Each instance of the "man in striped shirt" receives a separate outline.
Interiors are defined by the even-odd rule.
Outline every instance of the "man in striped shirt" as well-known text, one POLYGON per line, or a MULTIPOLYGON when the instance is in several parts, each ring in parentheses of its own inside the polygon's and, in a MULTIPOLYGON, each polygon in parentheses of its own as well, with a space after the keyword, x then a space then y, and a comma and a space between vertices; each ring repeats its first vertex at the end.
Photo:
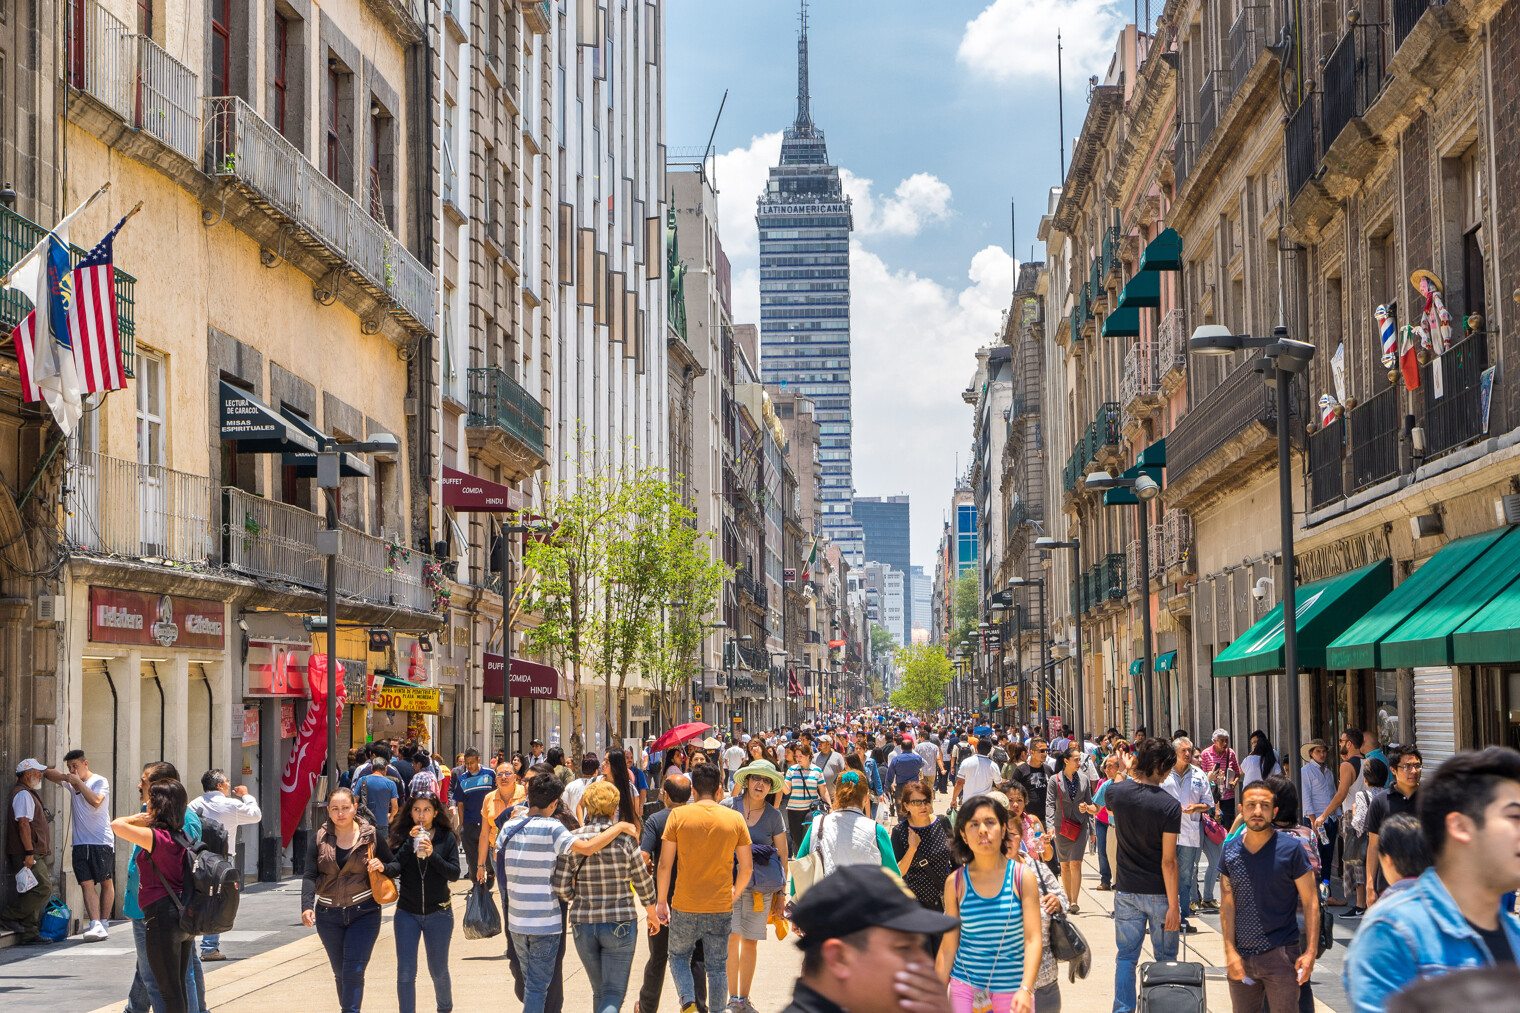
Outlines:
POLYGON ((507 927, 522 965, 525 991, 523 1013, 543 1013, 564 932, 563 912, 551 886, 557 858, 567 853, 593 855, 624 833, 637 837, 637 830, 627 822, 618 822, 591 838, 575 838, 553 815, 564 787, 557 776, 547 772, 533 775, 527 785, 527 811, 515 813, 503 823, 496 845, 501 854, 508 904, 507 927))

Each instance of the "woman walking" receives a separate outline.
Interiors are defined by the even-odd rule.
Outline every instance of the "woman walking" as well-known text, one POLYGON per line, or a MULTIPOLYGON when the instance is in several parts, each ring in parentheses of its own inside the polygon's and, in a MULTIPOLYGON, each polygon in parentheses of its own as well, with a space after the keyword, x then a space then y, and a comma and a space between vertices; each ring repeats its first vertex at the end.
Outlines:
MULTIPOLYGON (((931 790, 921 781, 912 781, 905 785, 898 796, 898 811, 904 814, 890 834, 894 854, 901 870, 904 883, 923 906, 938 911, 942 910, 945 880, 949 874, 951 861, 950 844, 951 833, 947 820, 933 814, 931 790)), ((939 942, 930 938, 931 954, 939 942)))
MULTIPOLYGON (((655 883, 638 850, 637 835, 621 834, 600 851, 556 864, 553 880, 554 893, 569 905, 569 917, 574 943, 591 984, 593 993, 592 1013, 618 1013, 627 990, 640 925, 634 903, 634 894, 645 910, 645 923, 652 935, 659 927, 654 915, 655 883)), ((587 818, 584 825, 571 833, 572 839, 591 840, 612 827, 624 799, 615 784, 603 780, 587 786, 581 801, 587 818)))
POLYGON ((145 950, 150 969, 168 1013, 187 1013, 189 1002, 186 981, 195 939, 181 930, 178 899, 184 890, 185 858, 190 842, 184 832, 187 796, 183 783, 170 779, 151 783, 144 811, 112 820, 111 828, 115 836, 137 846, 138 903, 142 911, 146 937, 145 950))
POLYGON ((743 793, 722 803, 743 814, 751 839, 753 870, 750 886, 734 902, 728 953, 729 1008, 734 1013, 757 1013, 749 998, 757 963, 758 941, 765 939, 770 913, 784 903, 784 890, 787 879, 787 833, 785 820, 772 803, 785 781, 770 761, 757 758, 738 770, 735 779, 743 793))
POLYGON ((821 801, 825 808, 829 805, 830 793, 820 770, 813 765, 811 748, 806 742, 798 742, 794 749, 795 762, 788 768, 782 791, 786 801, 786 815, 791 853, 795 856, 817 805, 821 801))
POLYGON ((1061 878, 1073 912, 1080 910, 1077 900, 1081 886, 1082 864, 1090 834, 1091 817, 1099 810, 1093 802, 1095 786, 1090 774, 1082 769, 1082 755, 1079 747, 1071 746, 1063 753, 1061 770, 1047 783, 1047 826, 1051 828, 1056 855, 1060 863, 1061 878))
POLYGON ((1264 731, 1258 730, 1250 734, 1251 752, 1240 762, 1241 772, 1240 791, 1255 782, 1283 772, 1271 743, 1264 731))
POLYGON ((961 867, 947 877, 944 887, 944 913, 960 918, 959 927, 944 934, 935 965, 942 980, 948 983, 952 1013, 1033 1013, 1034 987, 1043 953, 1039 892, 1035 876, 1006 854, 1007 810, 990 796, 978 795, 963 803, 958 817, 952 853, 961 867))
POLYGON ((341 1013, 361 1013, 365 971, 381 926, 381 908, 372 895, 369 876, 372 871, 394 878, 400 869, 387 842, 378 837, 374 825, 356 819, 357 807, 352 791, 339 788, 328 797, 328 818, 312 838, 307 855, 302 885, 302 923, 310 928, 314 926, 327 954, 336 981, 341 1013))
POLYGON ((804 834, 795 857, 803 858, 817 848, 823 861, 824 873, 829 874, 844 866, 860 864, 878 864, 896 874, 901 875, 887 829, 867 816, 869 789, 862 772, 846 768, 839 776, 835 794, 836 807, 833 811, 815 818, 804 834))
POLYGON ((390 846, 400 867, 398 901, 393 922, 397 959, 397 984, 400 1013, 415 1013, 418 943, 424 943, 438 1013, 450 1013, 453 1007, 448 954, 454 925, 449 884, 461 877, 458 840, 451 827, 448 812, 436 796, 421 794, 414 796, 391 830, 390 846))
POLYGON ((1024 846, 1014 821, 1010 820, 1005 839, 1009 856, 1022 864, 1026 872, 1037 875, 1041 897, 1042 951, 1039 971, 1034 986, 1034 1013, 1061 1013, 1061 1000, 1058 979, 1059 969, 1050 940, 1051 917, 1055 914, 1070 912, 1070 904, 1059 878, 1052 872, 1045 861, 1035 859, 1024 846))

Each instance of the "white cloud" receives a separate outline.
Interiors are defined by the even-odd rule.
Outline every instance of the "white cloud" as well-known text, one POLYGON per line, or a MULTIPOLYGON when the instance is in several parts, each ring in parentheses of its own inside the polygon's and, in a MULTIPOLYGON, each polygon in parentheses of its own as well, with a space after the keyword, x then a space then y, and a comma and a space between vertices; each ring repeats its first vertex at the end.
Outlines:
POLYGON ((1054 82, 1057 76, 1057 30, 1061 33, 1063 67, 1066 83, 1081 82, 1091 74, 1104 75, 1117 44, 1119 30, 1126 22, 1125 9, 1111 0, 995 0, 967 25, 958 50, 958 59, 978 73, 1003 81, 1026 81, 1038 79, 1054 82))
POLYGON ((953 215, 950 206, 952 195, 950 187, 934 175, 921 172, 901 181, 891 196, 878 199, 875 194, 873 180, 859 176, 846 169, 840 169, 843 189, 852 200, 856 234, 865 236, 878 235, 914 236, 926 225, 946 220, 953 215))
MULTIPOLYGON (((778 131, 753 137, 749 145, 717 155, 714 175, 718 191, 720 238, 724 250, 734 267, 736 284, 741 262, 753 262, 758 255, 758 231, 755 223, 756 201, 765 190, 769 169, 779 162, 782 133, 778 131)), ((748 319, 758 320, 758 296, 755 297, 756 315, 748 319)), ((758 292, 758 277, 752 282, 758 292)))

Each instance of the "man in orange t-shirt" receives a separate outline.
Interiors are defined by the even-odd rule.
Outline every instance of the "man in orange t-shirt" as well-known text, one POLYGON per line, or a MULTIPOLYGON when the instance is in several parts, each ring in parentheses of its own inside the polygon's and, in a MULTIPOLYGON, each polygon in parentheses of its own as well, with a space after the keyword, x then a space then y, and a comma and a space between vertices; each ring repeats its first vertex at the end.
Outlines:
POLYGON ((724 994, 728 984, 726 964, 733 908, 748 886, 752 873, 751 837, 742 814, 718 804, 717 797, 723 786, 723 774, 714 763, 698 763, 690 772, 694 802, 673 811, 664 831, 657 880, 657 917, 668 927, 670 975, 677 989, 682 1013, 696 1013, 695 988, 691 965, 692 952, 700 940, 704 948, 711 1001, 724 994), (671 896, 672 871, 679 853, 682 873, 671 896))

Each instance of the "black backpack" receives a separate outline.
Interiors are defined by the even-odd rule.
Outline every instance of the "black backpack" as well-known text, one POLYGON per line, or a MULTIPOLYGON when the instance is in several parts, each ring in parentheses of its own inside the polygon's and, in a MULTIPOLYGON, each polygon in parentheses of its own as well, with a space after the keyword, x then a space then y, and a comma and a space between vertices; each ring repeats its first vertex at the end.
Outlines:
POLYGON ((232 930, 240 900, 241 875, 229 861, 208 848, 204 842, 192 842, 180 835, 175 842, 184 848, 184 894, 179 896, 170 887, 150 853, 150 866, 180 913, 180 929, 188 935, 220 934, 232 930))
POLYGON ((201 815, 201 842, 205 849, 225 858, 229 857, 229 833, 226 827, 220 821, 205 815, 201 815))

